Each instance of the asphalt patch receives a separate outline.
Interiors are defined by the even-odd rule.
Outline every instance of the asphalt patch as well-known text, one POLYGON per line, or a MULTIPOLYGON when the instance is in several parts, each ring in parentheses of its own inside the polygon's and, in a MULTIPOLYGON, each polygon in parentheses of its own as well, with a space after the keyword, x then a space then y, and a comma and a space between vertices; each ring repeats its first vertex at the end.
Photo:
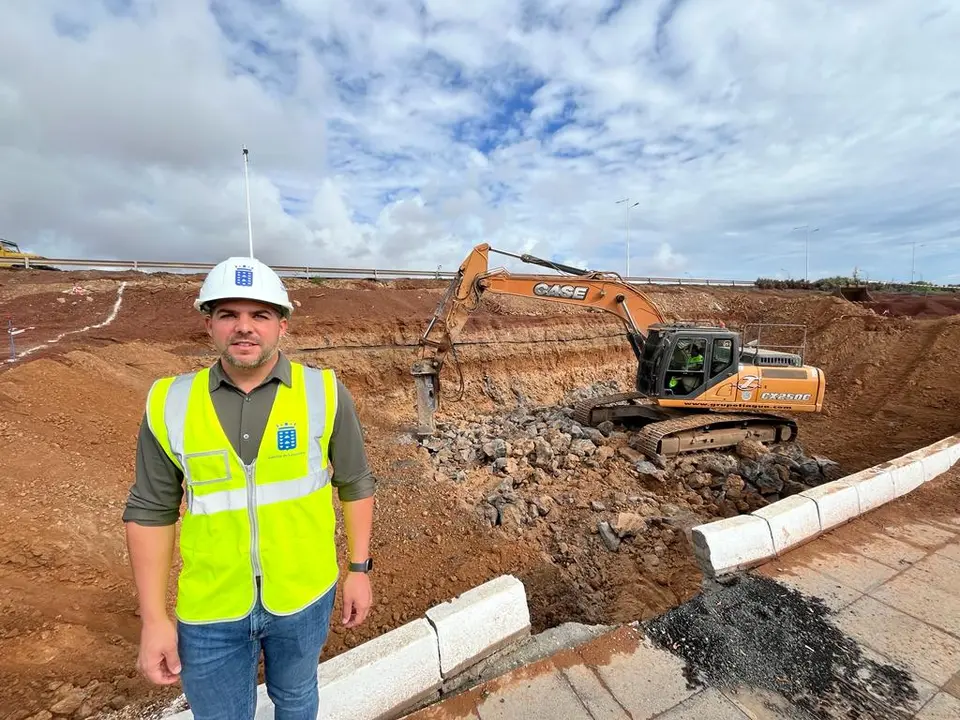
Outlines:
POLYGON ((796 718, 900 719, 912 717, 919 707, 918 694, 909 674, 896 667, 866 658, 859 644, 829 622, 830 610, 821 599, 808 596, 763 576, 746 575, 736 578, 644 624, 645 631, 655 643, 687 661, 686 676, 691 687, 758 688, 777 693, 792 704, 796 718))

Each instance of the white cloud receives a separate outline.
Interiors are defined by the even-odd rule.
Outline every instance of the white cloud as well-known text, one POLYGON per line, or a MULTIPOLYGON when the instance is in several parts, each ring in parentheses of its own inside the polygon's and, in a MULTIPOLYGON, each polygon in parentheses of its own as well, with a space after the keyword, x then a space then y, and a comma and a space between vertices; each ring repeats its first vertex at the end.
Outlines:
POLYGON ((926 279, 947 279, 960 208, 954 169, 960 165, 960 8, 948 0, 768 3, 757 0, 564 1, 463 3, 455 0, 381 3, 164 0, 33 0, 5 13, 0 43, 0 234, 46 255, 212 260, 247 248, 240 145, 250 145, 254 233, 258 254, 269 262, 382 267, 455 268, 477 242, 599 269, 623 270, 626 227, 622 196, 640 204, 630 214, 631 269, 634 273, 746 278, 805 273, 803 224, 821 228, 810 240, 810 275, 848 274, 855 265, 872 277, 908 277, 912 240, 923 244, 916 263, 926 279))

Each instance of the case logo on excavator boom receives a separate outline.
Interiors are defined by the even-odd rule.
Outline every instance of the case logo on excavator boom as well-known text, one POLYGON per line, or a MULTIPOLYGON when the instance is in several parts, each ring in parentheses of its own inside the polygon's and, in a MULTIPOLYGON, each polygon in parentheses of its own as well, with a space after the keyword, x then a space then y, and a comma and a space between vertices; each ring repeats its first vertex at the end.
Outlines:
POLYGON ((552 297, 565 298, 577 300, 584 300, 587 294, 589 288, 585 286, 581 286, 552 284, 541 282, 534 286, 533 291, 535 295, 543 297, 552 297))

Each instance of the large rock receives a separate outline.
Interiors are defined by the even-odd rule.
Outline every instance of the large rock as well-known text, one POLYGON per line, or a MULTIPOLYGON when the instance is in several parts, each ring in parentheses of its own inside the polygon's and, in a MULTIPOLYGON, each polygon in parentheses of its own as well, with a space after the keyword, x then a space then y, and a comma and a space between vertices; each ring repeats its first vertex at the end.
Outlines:
POLYGON ((802 482, 811 485, 820 484, 823 480, 820 463, 813 459, 809 458, 799 462, 799 472, 802 482))
POLYGON ((826 458, 814 456, 814 460, 820 465, 821 472, 824 479, 829 482, 841 478, 843 474, 839 464, 826 458))
POLYGON ((606 442, 606 436, 599 429, 590 427, 582 427, 582 436, 588 439, 598 446, 603 446, 606 442))
POLYGON ((758 461, 769 452, 761 442, 751 439, 743 439, 736 447, 737 453, 740 457, 758 461))
POLYGON ((448 446, 448 440, 442 437, 434 436, 424 441, 423 446, 432 452, 436 453, 448 446))
POLYGON ((613 448, 607 445, 598 447, 595 456, 598 463, 603 463, 615 456, 616 452, 613 448))
POLYGON ((556 428, 551 428, 545 433, 544 438, 554 450, 554 452, 562 454, 567 452, 571 445, 572 439, 571 435, 556 428))
POLYGON ((709 487, 713 481, 712 476, 706 473, 695 471, 686 476, 684 481, 686 485, 692 489, 697 490, 709 487))
POLYGON ((56 715, 71 715, 80 708, 86 698, 85 692, 79 688, 71 688, 63 697, 50 708, 51 712, 56 715))
POLYGON ((535 451, 535 440, 528 438, 520 438, 510 443, 510 455, 517 458, 529 456, 535 451))
POLYGON ((621 543, 620 539, 612 529, 607 521, 600 521, 598 524, 598 531, 604 544, 612 552, 617 552, 621 543))
POLYGON ((783 467, 768 463, 760 463, 759 471, 753 479, 754 484, 759 488, 761 494, 767 494, 778 493, 782 490, 785 479, 789 479, 789 475, 783 467), (786 473, 786 478, 783 477, 779 471, 786 473))
POLYGON ((483 445, 483 453, 489 458, 493 459, 505 457, 507 454, 507 444, 505 440, 501 438, 497 438, 483 445))
POLYGON ((516 475, 519 469, 516 459, 511 457, 498 457, 493 464, 493 468, 494 472, 504 475, 511 476, 516 475))
POLYGON ((547 441, 539 437, 534 442, 534 464, 539 467, 549 469, 553 460, 554 454, 553 447, 547 441))
POLYGON ((657 467, 652 463, 646 460, 641 460, 634 465, 634 468, 641 477, 654 479, 658 481, 663 481, 665 478, 665 472, 657 467))
POLYGON ((697 461, 697 468, 701 471, 723 478, 730 474, 736 473, 738 466, 738 462, 736 458, 725 454, 711 454, 705 455, 697 461))
POLYGON ((644 532, 647 526, 647 521, 645 517, 636 513, 620 512, 615 522, 613 529, 620 538, 635 536, 644 532))
POLYGON ((498 523, 506 529, 517 529, 521 527, 525 518, 524 511, 516 504, 509 503, 502 506, 499 510, 500 515, 498 523))
POLYGON ((573 441, 570 445, 570 453, 578 456, 579 457, 588 457, 596 453, 597 447, 591 440, 585 438, 573 440, 573 441))
POLYGON ((747 458, 741 458, 739 464, 739 475, 757 487, 761 493, 766 494, 778 492, 783 488, 783 481, 771 463, 763 463, 747 458))
POLYGON ((726 477, 724 484, 723 489, 727 498, 734 500, 737 500, 741 498, 745 487, 745 482, 743 478, 738 475, 732 474, 726 477))

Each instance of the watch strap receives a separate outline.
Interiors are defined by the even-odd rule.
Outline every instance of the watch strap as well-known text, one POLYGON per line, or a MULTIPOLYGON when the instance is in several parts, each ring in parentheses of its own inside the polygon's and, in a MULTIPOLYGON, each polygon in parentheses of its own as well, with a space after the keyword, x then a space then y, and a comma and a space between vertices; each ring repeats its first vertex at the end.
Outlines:
POLYGON ((350 572, 357 572, 366 573, 373 569, 373 561, 371 557, 360 563, 350 562, 348 568, 350 572))

